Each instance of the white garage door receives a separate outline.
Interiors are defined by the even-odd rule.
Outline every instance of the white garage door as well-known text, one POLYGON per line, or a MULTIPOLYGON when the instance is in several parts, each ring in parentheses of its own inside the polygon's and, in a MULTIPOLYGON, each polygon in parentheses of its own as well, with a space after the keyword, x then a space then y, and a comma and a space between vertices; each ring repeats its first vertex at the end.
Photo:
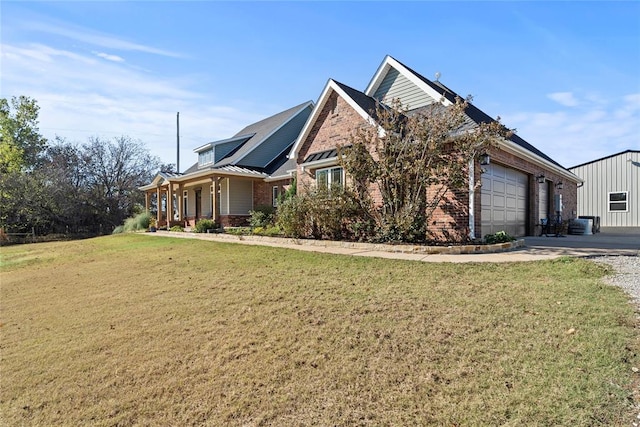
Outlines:
POLYGON ((505 231, 514 236, 522 236, 526 235, 528 180, 527 175, 518 171, 498 165, 493 164, 486 167, 488 172, 482 174, 481 199, 481 224, 482 236, 500 231, 505 231))

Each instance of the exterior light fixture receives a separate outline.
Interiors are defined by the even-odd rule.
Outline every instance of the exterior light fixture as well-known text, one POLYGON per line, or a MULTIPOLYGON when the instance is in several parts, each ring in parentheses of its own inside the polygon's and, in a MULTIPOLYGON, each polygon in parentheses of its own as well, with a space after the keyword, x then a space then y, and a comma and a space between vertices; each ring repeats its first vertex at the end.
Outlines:
POLYGON ((485 166, 490 164, 490 155, 486 153, 484 153, 479 156, 479 164, 485 166))
POLYGON ((536 177, 537 183, 541 184, 545 183, 545 176, 546 175, 542 174, 536 177))
POLYGON ((562 190, 563 188, 563 182, 559 181, 561 182, 556 183, 555 187, 557 188, 555 189, 562 190))

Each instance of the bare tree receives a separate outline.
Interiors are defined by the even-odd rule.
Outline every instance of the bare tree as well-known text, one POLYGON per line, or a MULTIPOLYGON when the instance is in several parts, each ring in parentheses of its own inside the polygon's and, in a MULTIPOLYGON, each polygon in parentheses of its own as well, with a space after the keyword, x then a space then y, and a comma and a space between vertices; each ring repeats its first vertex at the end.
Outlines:
POLYGON ((87 185, 91 190, 91 202, 98 213, 103 217, 105 226, 113 227, 122 223, 124 219, 133 214, 135 204, 143 204, 143 195, 137 188, 147 183, 160 168, 160 162, 157 157, 150 155, 142 142, 133 140, 125 135, 109 141, 94 137, 82 146, 82 159, 87 181, 87 185))

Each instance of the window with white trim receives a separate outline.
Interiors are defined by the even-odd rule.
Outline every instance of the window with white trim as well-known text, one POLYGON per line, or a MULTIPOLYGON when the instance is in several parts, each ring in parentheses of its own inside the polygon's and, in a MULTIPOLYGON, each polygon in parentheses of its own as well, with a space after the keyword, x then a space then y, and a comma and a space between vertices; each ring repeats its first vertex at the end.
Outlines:
POLYGON ((273 186, 272 189, 272 205, 273 207, 277 207, 278 205, 278 200, 280 192, 279 191, 279 186, 273 186))
POLYGON ((608 192, 608 212, 628 212, 628 191, 621 191, 619 192, 608 192))
POLYGON ((208 149, 210 150, 204 151, 199 153, 198 159, 198 163, 200 167, 201 166, 212 163, 213 161, 213 149, 208 149))
POLYGON ((318 188, 322 188, 329 189, 334 186, 342 186, 344 183, 344 175, 342 167, 331 167, 328 168, 316 170, 315 176, 316 178, 316 184, 318 188))

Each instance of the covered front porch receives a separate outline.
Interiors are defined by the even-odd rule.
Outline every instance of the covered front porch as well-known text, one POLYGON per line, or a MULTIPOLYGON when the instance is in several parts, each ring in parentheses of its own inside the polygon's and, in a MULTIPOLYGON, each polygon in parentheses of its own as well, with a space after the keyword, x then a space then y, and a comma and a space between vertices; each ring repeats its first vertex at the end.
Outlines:
POLYGON ((157 227, 162 228, 177 225, 187 228, 192 227, 201 219, 211 219, 224 226, 240 226, 248 224, 249 216, 254 204, 254 182, 261 182, 264 178, 261 173, 253 172, 208 171, 204 173, 181 175, 158 174, 152 183, 140 189, 145 193, 145 208, 147 212, 155 212, 157 227))

